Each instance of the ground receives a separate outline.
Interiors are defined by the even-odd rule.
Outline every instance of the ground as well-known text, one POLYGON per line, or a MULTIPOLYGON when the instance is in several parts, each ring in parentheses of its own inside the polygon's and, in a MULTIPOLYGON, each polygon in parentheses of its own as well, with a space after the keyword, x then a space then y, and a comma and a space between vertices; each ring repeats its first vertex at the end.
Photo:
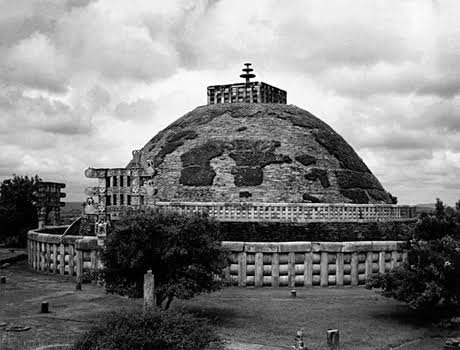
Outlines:
MULTIPOLYGON (((340 329, 341 349, 359 350, 370 349, 430 350, 441 349, 446 337, 457 333, 440 332, 429 323, 408 313, 406 306, 362 288, 329 288, 297 289, 297 299, 290 298, 290 289, 256 289, 228 288, 210 295, 203 295, 188 301, 174 301, 173 308, 182 308, 214 319, 223 337, 230 341, 229 350, 265 350, 290 349, 296 330, 303 328, 308 349, 326 349, 326 329, 335 328, 340 329)), ((4 327, 0 327, 0 350, 32 349, 49 344, 69 344, 105 312, 122 308, 141 308, 142 300, 132 300, 104 293, 103 289, 95 284, 83 284, 83 291, 76 291, 74 281, 66 277, 38 273, 27 269, 25 261, 0 270, 0 275, 7 277, 7 284, 0 284, 0 324, 31 326, 30 330, 23 332, 7 332, 4 327), (41 301, 48 301, 51 313, 39 314, 41 301)))

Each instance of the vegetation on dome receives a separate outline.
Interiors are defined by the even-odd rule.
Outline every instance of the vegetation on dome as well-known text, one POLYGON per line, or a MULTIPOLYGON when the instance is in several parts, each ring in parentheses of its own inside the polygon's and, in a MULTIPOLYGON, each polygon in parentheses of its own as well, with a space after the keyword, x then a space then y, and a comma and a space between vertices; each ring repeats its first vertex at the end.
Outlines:
POLYGON ((305 179, 309 180, 310 181, 314 181, 319 180, 323 188, 325 188, 330 187, 330 183, 328 178, 327 171, 326 169, 313 168, 309 173, 305 175, 305 179))
POLYGON ((181 130, 168 136, 165 143, 154 158, 154 164, 157 168, 164 160, 165 156, 175 151, 176 149, 184 144, 186 140, 194 139, 198 136, 196 132, 192 130, 181 130))
POLYGON ((316 197, 306 193, 304 193, 302 197, 303 200, 308 202, 315 203, 320 203, 321 201, 320 199, 316 197))
POLYGON ((352 203, 359 204, 368 204, 369 202, 369 198, 367 194, 366 190, 360 189, 341 189, 340 192, 342 195, 352 200, 352 203))
POLYGON ((179 183, 190 186, 211 186, 214 178, 216 174, 210 165, 210 160, 223 154, 224 148, 221 142, 210 141, 206 143, 191 149, 181 155, 181 157, 183 168, 179 179, 179 183))
POLYGON ((316 164, 316 158, 308 154, 303 154, 296 156, 294 159, 301 163, 305 166, 310 166, 308 165, 316 164))
POLYGON ((329 128, 319 129, 314 132, 315 140, 328 150, 328 152, 336 158, 340 163, 343 168, 359 172, 370 173, 370 171, 363 161, 356 153, 353 149, 343 138, 328 127, 329 128))
POLYGON ((256 186, 262 184, 263 180, 263 173, 262 169, 269 164, 284 163, 288 163, 293 162, 289 156, 275 154, 275 148, 280 146, 280 143, 276 141, 256 141, 244 139, 240 139, 229 142, 217 141, 210 141, 200 146, 195 147, 182 154, 181 158, 183 167, 179 181, 181 184, 191 186, 211 186, 216 173, 210 165, 210 160, 223 154, 224 150, 230 151, 229 156, 235 161, 236 166, 231 169, 234 176, 234 182, 237 187, 246 186, 256 186))

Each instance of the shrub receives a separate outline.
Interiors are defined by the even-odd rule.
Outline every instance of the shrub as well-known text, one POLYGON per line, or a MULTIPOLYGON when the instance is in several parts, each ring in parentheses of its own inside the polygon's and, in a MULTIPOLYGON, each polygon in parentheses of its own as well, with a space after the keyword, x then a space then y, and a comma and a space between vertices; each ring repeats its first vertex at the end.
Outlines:
POLYGON ((161 213, 151 209, 141 212, 136 212, 128 214, 114 225, 113 231, 109 233, 105 249, 102 254, 104 266, 102 274, 108 292, 135 297, 141 297, 143 292, 143 276, 147 270, 152 270, 155 277, 155 289, 157 305, 161 306, 166 299, 164 308, 168 308, 173 298, 187 299, 203 292, 210 292, 221 288, 223 284, 223 279, 217 279, 216 275, 222 275, 224 268, 228 266, 228 252, 221 246, 221 238, 216 221, 203 214, 182 215, 174 212, 161 213))
POLYGON ((10 246, 25 246, 27 239, 27 232, 31 229, 36 228, 38 220, 37 210, 33 202, 35 198, 33 194, 38 188, 38 183, 42 180, 37 176, 29 178, 15 175, 12 179, 6 179, 0 185, 0 241, 10 246))
POLYGON ((412 238, 409 243, 408 258, 404 264, 391 272, 372 278, 367 284, 367 288, 382 288, 382 295, 406 302, 411 309, 429 311, 441 303, 445 304, 458 303, 456 295, 456 278, 455 269, 460 267, 456 266, 460 254, 459 225, 456 219, 456 215, 447 215, 442 202, 438 200, 435 215, 422 214, 414 230, 412 238))
POLYGON ((132 350, 199 350, 206 349, 219 350, 223 349, 222 342, 213 327, 204 319, 195 317, 186 313, 168 311, 144 313, 124 310, 108 315, 77 340, 72 349, 77 350, 132 350))

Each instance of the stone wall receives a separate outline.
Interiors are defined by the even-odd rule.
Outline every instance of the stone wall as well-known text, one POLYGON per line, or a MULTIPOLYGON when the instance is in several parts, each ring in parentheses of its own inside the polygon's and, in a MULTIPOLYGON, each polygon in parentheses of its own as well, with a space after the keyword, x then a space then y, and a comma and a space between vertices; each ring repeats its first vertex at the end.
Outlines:
MULTIPOLYGON (((241 287, 252 286, 260 287, 265 286, 279 287, 286 286, 292 287, 307 286, 356 286, 364 284, 369 277, 380 272, 387 272, 401 264, 406 259, 405 242, 397 241, 326 242, 247 242, 225 241, 221 243, 230 251, 230 265, 226 270, 227 276, 232 283, 241 287)), ((101 266, 99 255, 101 244, 96 237, 64 236, 33 230, 28 232, 28 264, 34 270, 80 278, 98 270, 101 266)))
POLYGON ((327 242, 333 241, 337 242, 373 240, 377 241, 388 240, 407 240, 411 235, 411 231, 414 227, 417 221, 411 220, 396 222, 339 222, 341 221, 329 222, 293 223, 277 222, 220 222, 221 231, 225 240, 232 241, 263 242, 277 241, 281 242, 286 241, 322 241, 327 242))
POLYGON ((258 287, 304 287, 319 286, 323 287, 334 286, 355 286, 362 285, 373 275, 390 271, 403 263, 407 259, 404 242, 392 241, 380 242, 365 241, 361 242, 223 242, 223 245, 231 251, 231 264, 227 271, 227 275, 234 285, 245 287, 253 286, 258 287))

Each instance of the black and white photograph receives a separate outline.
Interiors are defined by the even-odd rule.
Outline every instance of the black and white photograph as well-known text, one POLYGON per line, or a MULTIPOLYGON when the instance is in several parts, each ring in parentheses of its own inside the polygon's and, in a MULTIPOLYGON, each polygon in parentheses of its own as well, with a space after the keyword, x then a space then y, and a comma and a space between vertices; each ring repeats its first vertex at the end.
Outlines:
POLYGON ((0 0, 0 350, 460 350, 460 0, 0 0))

